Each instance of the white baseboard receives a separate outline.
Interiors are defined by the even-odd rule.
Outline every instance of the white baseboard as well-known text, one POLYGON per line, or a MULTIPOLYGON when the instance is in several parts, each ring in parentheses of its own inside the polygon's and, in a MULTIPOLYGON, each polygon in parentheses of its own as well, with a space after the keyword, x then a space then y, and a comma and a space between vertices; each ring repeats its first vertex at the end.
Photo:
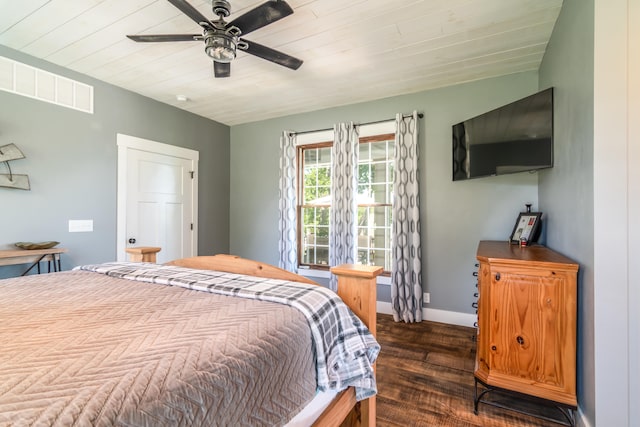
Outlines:
MULTIPOLYGON (((422 313, 423 320, 438 322, 462 326, 473 327, 477 319, 476 315, 472 314, 433 309, 427 308, 423 308, 422 313)), ((392 307, 391 303, 377 301, 377 313, 392 315, 392 307)))

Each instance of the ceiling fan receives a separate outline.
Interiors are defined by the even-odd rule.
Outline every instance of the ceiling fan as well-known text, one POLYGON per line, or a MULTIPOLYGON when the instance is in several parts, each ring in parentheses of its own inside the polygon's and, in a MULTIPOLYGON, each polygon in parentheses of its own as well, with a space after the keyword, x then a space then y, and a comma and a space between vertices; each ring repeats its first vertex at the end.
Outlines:
POLYGON ((219 17, 211 22, 189 3, 183 0, 167 0, 203 28, 203 34, 128 35, 131 40, 138 42, 204 41, 206 54, 213 59, 213 64, 215 77, 230 77, 230 63, 236 56, 237 49, 297 71, 304 61, 240 37, 281 19, 293 13, 293 9, 283 0, 270 0, 245 13, 227 24, 224 19, 230 15, 230 4, 228 0, 211 0, 213 13, 219 17))

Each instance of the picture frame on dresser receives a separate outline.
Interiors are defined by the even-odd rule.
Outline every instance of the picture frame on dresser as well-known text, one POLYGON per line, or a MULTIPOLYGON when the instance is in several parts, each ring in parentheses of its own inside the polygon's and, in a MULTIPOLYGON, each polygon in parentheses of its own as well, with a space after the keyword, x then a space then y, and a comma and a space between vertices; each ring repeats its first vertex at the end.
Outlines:
POLYGON ((528 244, 536 242, 539 235, 542 217, 542 212, 521 212, 519 214, 509 239, 511 244, 522 244, 520 243, 528 244))

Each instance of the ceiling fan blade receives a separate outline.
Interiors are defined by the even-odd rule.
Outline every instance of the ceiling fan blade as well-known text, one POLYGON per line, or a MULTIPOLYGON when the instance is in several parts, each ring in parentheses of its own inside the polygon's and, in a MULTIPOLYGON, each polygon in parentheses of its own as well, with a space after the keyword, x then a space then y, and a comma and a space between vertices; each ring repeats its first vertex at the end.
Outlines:
POLYGON ((260 28, 285 17, 293 13, 293 9, 283 0, 271 0, 249 11, 230 22, 227 26, 236 26, 242 31, 242 35, 245 35, 260 28))
POLYGON ((208 26, 211 26, 211 22, 194 7, 186 1, 180 0, 167 0, 182 12, 190 18, 197 23, 202 26, 202 23, 204 23, 208 26))
POLYGON ((296 70, 302 65, 303 61, 273 49, 245 39, 242 39, 249 45, 245 51, 248 53, 283 66, 291 69, 296 70))
POLYGON ((216 78, 219 78, 230 77, 230 68, 231 64, 229 63, 222 63, 214 61, 213 63, 214 69, 214 74, 216 78))
POLYGON ((203 38, 201 34, 166 34, 164 35, 127 35, 128 38, 134 41, 139 42, 164 42, 187 41, 193 41, 200 40, 203 38))

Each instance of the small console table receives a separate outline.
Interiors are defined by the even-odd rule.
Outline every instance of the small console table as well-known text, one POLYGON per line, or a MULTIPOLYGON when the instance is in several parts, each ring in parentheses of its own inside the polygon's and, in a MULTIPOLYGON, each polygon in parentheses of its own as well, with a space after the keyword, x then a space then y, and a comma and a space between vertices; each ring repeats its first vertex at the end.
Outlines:
POLYGON ((64 248, 51 248, 47 249, 40 249, 28 250, 24 249, 8 250, 0 250, 0 266, 27 264, 31 265, 22 273, 22 277, 31 271, 36 266, 39 275, 41 273, 40 266, 41 261, 48 261, 48 272, 51 272, 51 263, 53 260, 53 271, 56 272, 61 271, 60 254, 68 252, 68 250, 64 248))

